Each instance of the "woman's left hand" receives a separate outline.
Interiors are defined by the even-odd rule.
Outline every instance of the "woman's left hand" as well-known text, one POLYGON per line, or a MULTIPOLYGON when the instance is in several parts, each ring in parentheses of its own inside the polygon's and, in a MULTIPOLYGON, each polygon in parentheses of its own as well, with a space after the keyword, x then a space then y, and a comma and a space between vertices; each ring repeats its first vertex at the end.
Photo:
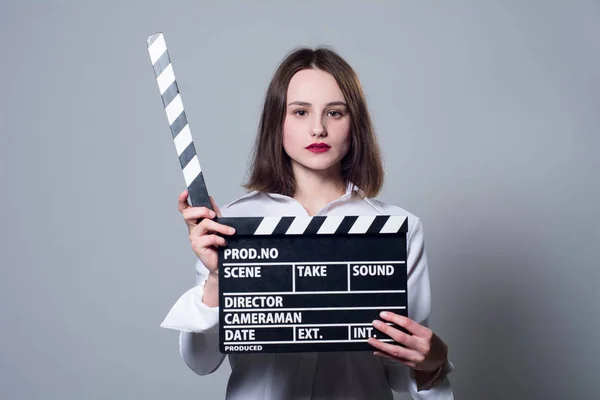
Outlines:
POLYGON ((406 347, 384 342, 374 338, 370 338, 368 342, 380 351, 375 352, 376 355, 385 357, 404 364, 418 371, 422 371, 425 373, 432 373, 436 371, 445 364, 448 352, 447 345, 433 332, 429 329, 406 317, 390 312, 382 312, 380 315, 383 320, 393 323, 407 330, 412 336, 388 325, 386 322, 377 320, 373 322, 373 326, 380 331, 406 347))

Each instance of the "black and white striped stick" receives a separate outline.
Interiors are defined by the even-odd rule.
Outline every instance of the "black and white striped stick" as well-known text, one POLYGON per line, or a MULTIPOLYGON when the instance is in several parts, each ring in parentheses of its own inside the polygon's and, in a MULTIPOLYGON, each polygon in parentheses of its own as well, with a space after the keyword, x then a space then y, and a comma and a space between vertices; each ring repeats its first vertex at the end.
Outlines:
POLYGON ((195 207, 204 206, 212 210, 212 208, 189 126, 184 109, 181 97, 163 34, 159 32, 148 37, 147 42, 148 50, 169 124, 189 195, 190 204, 195 207))
POLYGON ((235 226, 237 235, 256 236, 270 236, 315 235, 319 236, 328 235, 349 236, 358 235, 396 235, 402 232, 407 232, 408 220, 407 216, 392 215, 334 216, 292 216, 244 217, 226 218, 228 225, 235 226))

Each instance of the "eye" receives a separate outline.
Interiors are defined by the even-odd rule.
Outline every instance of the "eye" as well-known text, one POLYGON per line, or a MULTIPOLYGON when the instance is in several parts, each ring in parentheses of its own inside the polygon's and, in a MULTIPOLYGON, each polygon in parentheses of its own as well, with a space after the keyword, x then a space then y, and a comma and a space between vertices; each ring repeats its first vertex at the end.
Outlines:
POLYGON ((294 114, 300 116, 304 116, 306 115, 306 111, 301 109, 299 109, 294 111, 294 114))
POLYGON ((335 117, 333 118, 338 118, 342 116, 344 114, 340 111, 336 110, 331 110, 328 114, 331 116, 335 117))

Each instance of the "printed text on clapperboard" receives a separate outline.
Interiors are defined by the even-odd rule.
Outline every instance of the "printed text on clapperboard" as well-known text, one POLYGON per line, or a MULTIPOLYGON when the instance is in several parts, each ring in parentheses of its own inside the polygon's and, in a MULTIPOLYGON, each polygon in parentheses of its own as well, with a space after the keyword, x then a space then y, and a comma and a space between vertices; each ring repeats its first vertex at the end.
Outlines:
POLYGON ((370 337, 377 337, 377 332, 372 327, 370 321, 361 320, 360 314, 371 308, 403 309, 394 299, 397 294, 406 292, 389 284, 393 278, 406 264, 402 261, 329 261, 315 262, 287 261, 279 262, 280 250, 274 247, 266 248, 226 248, 221 272, 234 290, 223 295, 225 350, 261 351, 264 345, 273 344, 363 342, 370 337), (373 295, 376 291, 379 299, 389 299, 389 304, 373 305, 373 295), (272 291, 272 282, 278 282, 276 291, 272 291))

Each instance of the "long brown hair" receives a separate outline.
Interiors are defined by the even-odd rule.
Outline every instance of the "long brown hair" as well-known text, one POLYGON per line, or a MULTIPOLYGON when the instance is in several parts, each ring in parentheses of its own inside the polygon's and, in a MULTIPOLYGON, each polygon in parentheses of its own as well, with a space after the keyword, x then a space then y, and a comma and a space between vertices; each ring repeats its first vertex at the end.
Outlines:
POLYGON ((246 189, 293 196, 296 188, 296 184, 289 157, 283 147, 283 124, 285 117, 288 85, 294 74, 303 69, 317 68, 331 74, 336 80, 347 102, 351 120, 351 142, 348 153, 342 160, 342 175, 345 185, 352 183, 363 191, 367 197, 375 197, 382 188, 384 174, 380 150, 375 134, 364 94, 356 73, 346 61, 333 50, 325 47, 310 48, 302 47, 294 50, 285 57, 275 72, 266 93, 262 113, 254 146, 248 182, 243 185, 246 189))

